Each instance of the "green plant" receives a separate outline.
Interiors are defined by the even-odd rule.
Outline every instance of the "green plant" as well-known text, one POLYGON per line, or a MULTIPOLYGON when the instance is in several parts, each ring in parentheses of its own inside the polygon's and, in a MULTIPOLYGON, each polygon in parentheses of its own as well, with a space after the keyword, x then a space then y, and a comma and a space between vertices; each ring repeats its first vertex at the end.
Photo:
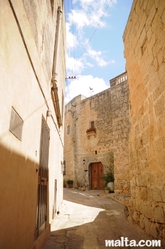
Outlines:
POLYGON ((73 180, 68 179, 67 181, 66 181, 68 185, 72 185, 73 184, 73 180))
POLYGON ((105 190, 109 190, 110 192, 110 187, 106 186, 104 188, 105 190))
POLYGON ((114 182, 114 174, 112 172, 108 171, 109 172, 105 173, 101 179, 104 181, 104 186, 106 187, 109 182, 114 182))

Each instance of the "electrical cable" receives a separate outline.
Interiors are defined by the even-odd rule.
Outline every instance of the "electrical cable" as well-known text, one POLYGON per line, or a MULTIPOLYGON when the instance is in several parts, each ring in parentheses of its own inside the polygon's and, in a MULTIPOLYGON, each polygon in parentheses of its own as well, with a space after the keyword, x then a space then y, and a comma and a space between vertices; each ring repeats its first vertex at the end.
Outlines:
MULTIPOLYGON (((97 25, 97 26, 90 37, 85 45, 88 45, 92 39, 98 29, 101 24, 101 22, 105 15, 110 5, 111 1, 112 0, 109 0, 109 2, 106 7, 103 14, 100 19, 97 25)), ((72 67, 72 75, 74 75, 74 71, 75 57, 75 50, 73 50, 73 56, 74 60, 73 64, 74 63, 72 67)), ((82 45, 83 46, 83 50, 81 54, 79 54, 81 55, 76 58, 79 60, 81 58, 87 48, 82 45)), ((69 13, 69 10, 73 9, 73 7, 72 0, 70 1, 66 1, 68 2, 68 6, 71 1, 71 5, 69 9, 68 10, 69 13)), ((75 33, 75 28, 73 24, 72 31, 73 37, 75 33)), ((70 50, 69 53, 70 55, 70 50)))
MULTIPOLYGON (((101 17, 99 22, 97 26, 88 40, 86 44, 87 46, 89 43, 92 39, 94 35, 99 27, 101 23, 101 21, 105 15, 110 5, 111 0, 110 0, 106 8, 105 9, 105 10, 102 16, 101 17)), ((82 55, 83 55, 85 50, 86 50, 85 46, 83 51, 78 58, 79 59, 80 59, 82 55)))

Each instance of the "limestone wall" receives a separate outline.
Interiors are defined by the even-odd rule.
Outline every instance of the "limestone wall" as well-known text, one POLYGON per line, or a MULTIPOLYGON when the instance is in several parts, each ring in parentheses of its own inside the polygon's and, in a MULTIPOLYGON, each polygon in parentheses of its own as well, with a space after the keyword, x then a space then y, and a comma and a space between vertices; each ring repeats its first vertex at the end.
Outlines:
POLYGON ((128 86, 126 78, 123 82, 118 83, 114 78, 115 84, 110 88, 100 93, 84 99, 83 95, 75 98, 65 106, 65 123, 64 146, 64 152, 66 163, 66 175, 64 179, 73 178, 76 184, 89 187, 90 189, 90 164, 96 162, 102 162, 105 173, 114 157, 115 190, 115 192, 129 192, 129 181, 128 158, 128 144, 129 122, 128 86), (88 135, 86 132, 90 127, 92 121, 94 121, 94 125, 96 129, 96 133, 92 135, 88 135), (67 135, 67 126, 70 125, 70 133, 67 135))
MULTIPOLYGON (((52 216, 53 206, 56 211, 60 211, 60 206, 63 199, 63 174, 62 170, 63 154, 63 125, 59 130, 51 96, 51 84, 52 70, 55 36, 55 27, 57 16, 57 6, 55 5, 52 13, 52 8, 51 3, 55 2, 63 8, 63 1, 50 1, 6 0, 0 2, 0 73, 1 77, 0 86, 0 166, 1 170, 0 179, 0 197, 1 201, 0 216, 0 248, 10 248, 15 249, 22 248, 26 249, 33 248, 38 249, 43 247, 44 241, 49 234, 49 227, 52 220, 52 216), (47 130, 50 130, 50 136, 41 135, 42 119, 46 124, 47 130), (48 181, 41 179, 40 171, 41 161, 44 165, 44 172, 48 181), (40 203, 44 210, 43 215, 38 215, 38 197, 40 197, 40 203), (49 140, 49 146, 41 146, 41 141, 44 136, 49 140), (44 185, 44 194, 38 193, 39 186, 44 185), (55 180, 57 180, 57 192, 55 201, 55 180), (41 226, 38 225, 40 217, 44 216, 41 226), (49 152, 46 158, 43 156, 49 147, 49 152), (46 191, 47 197, 43 198, 46 191), (38 38, 38 44, 36 41, 36 35, 38 38)), ((60 108, 62 105, 62 92, 64 92, 65 76, 65 59, 63 55, 65 52, 65 40, 63 40, 65 31, 64 16, 61 27, 61 45, 59 51, 60 61, 57 68, 60 75, 57 84, 59 88, 59 96, 60 108)))
POLYGON ((159 0, 149 0, 143 1, 135 0, 133 4, 132 8, 123 37, 124 41, 126 63, 126 67, 128 75, 128 81, 130 92, 130 118, 131 126, 129 143, 130 141, 129 149, 131 182, 131 194, 130 213, 134 220, 139 223, 141 227, 156 238, 161 238, 163 242, 165 239, 165 1, 159 0))
MULTIPOLYGON (((128 146, 129 128, 130 124, 129 119, 129 92, 128 88, 127 81, 121 82, 119 81, 121 83, 119 83, 115 86, 111 88, 111 102, 112 124, 112 140, 114 155, 114 161, 115 169, 114 167, 115 179, 115 184, 116 192, 120 193, 122 188, 122 192, 128 192, 129 188, 130 188, 129 177, 128 153, 128 146)), ((122 77, 126 77, 125 73, 122 77)), ((118 81, 118 78, 116 80, 118 81)))

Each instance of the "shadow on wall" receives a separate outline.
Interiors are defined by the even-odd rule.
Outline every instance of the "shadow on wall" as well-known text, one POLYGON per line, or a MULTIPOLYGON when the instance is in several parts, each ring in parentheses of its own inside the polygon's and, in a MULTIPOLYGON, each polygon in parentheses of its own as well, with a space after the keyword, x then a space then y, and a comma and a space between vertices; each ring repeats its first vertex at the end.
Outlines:
POLYGON ((38 180, 38 164, 23 156, 0 145, 0 166, 1 170, 0 179, 0 201, 1 199, 0 218, 1 222, 0 223, 0 248, 10 248, 14 249, 23 248, 30 248, 36 239, 36 220, 37 202, 38 180), (10 233, 10 239, 8 238, 10 233))

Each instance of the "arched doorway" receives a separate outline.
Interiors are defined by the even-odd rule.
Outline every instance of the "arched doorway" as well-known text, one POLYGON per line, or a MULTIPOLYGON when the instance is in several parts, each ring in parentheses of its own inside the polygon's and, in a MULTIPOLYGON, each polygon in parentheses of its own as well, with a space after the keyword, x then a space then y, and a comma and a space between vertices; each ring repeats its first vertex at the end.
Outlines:
POLYGON ((90 166, 90 171, 91 179, 90 183, 92 191, 93 190, 97 190, 97 189, 99 190, 104 189, 104 182, 105 181, 101 180, 101 178, 104 174, 104 168, 101 162, 94 162, 96 163, 91 163, 90 166))

